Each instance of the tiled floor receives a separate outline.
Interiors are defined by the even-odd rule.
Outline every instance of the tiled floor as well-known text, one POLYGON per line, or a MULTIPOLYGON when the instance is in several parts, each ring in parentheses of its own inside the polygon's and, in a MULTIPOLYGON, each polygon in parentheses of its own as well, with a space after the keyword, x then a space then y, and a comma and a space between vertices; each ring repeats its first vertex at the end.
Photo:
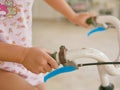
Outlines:
MULTIPOLYGON (((51 52, 58 51, 60 46, 63 45, 64 45, 69 49, 76 49, 84 47, 89 47, 98 49, 105 53, 111 60, 114 60, 116 58, 118 51, 117 34, 116 30, 112 29, 108 30, 105 32, 96 33, 90 37, 87 37, 87 32, 91 29, 86 29, 79 27, 67 22, 68 21, 61 22, 63 21, 44 21, 38 22, 40 21, 34 21, 33 24, 33 44, 36 46, 40 47, 45 48, 51 51, 51 52)), ((53 78, 49 80, 46 84, 48 90, 98 90, 99 84, 100 86, 100 81, 96 66, 93 66, 89 67, 83 67, 78 70, 74 72, 63 74, 53 78)), ((110 75, 110 82, 114 83, 115 87, 115 90, 120 90, 120 81, 119 83, 120 76, 116 76, 112 77, 110 75)), ((90 59, 88 60, 85 59, 78 62, 90 62, 95 61, 90 59)))

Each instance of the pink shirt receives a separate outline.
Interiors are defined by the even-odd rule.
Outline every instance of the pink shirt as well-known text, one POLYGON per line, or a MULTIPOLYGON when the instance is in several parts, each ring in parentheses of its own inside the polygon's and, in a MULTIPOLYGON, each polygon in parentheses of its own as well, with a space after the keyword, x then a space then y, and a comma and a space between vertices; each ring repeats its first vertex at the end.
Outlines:
MULTIPOLYGON (((35 0, 0 0, 0 41, 11 44, 22 45, 20 46, 31 47, 32 45, 32 34, 31 30, 32 26, 32 9, 33 1, 35 0)), ((8 62, 3 62, 5 63, 0 64, 0 68, 17 74, 21 76, 31 84, 34 85, 40 84, 38 83, 43 82, 43 78, 42 74, 37 75, 29 71, 20 64, 8 62)))

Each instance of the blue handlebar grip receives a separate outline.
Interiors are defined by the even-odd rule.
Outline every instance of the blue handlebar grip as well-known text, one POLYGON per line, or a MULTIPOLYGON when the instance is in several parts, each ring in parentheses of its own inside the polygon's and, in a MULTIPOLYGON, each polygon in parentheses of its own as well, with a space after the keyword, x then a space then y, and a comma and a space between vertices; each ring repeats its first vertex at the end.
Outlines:
POLYGON ((99 27, 97 27, 93 29, 88 32, 87 36, 91 36, 93 34, 97 32, 101 32, 106 30, 106 28, 101 26, 99 27))
POLYGON ((77 70, 78 69, 74 66, 64 66, 51 72, 44 77, 44 82, 47 82, 47 80, 60 74, 70 72, 77 70))

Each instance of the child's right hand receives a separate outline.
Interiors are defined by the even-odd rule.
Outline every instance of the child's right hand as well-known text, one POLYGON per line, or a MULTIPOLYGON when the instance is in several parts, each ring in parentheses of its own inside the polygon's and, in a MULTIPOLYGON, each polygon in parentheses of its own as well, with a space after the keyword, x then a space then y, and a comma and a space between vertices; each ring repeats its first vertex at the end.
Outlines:
POLYGON ((34 47, 30 47, 32 48, 26 48, 26 50, 28 50, 26 55, 23 61, 22 62, 22 63, 26 68, 32 72, 37 74, 42 73, 50 72, 52 69, 52 68, 57 69, 58 66, 56 62, 48 53, 41 49, 34 47))

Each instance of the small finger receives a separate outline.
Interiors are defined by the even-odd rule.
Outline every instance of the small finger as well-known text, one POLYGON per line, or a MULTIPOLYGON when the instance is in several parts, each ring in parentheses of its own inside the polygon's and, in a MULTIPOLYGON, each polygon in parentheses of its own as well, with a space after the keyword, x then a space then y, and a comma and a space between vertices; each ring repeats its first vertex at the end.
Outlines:
POLYGON ((46 49, 42 49, 49 54, 50 54, 52 53, 48 50, 46 49))
POLYGON ((49 55, 47 61, 50 66, 55 69, 59 68, 58 67, 58 66, 57 62, 51 57, 49 55))
POLYGON ((50 72, 52 69, 49 64, 44 67, 45 71, 50 72))
POLYGON ((81 23, 83 24, 79 24, 79 26, 82 26, 86 28, 89 28, 89 25, 85 23, 81 23))
POLYGON ((43 67, 39 67, 39 72, 46 73, 46 71, 43 67))

